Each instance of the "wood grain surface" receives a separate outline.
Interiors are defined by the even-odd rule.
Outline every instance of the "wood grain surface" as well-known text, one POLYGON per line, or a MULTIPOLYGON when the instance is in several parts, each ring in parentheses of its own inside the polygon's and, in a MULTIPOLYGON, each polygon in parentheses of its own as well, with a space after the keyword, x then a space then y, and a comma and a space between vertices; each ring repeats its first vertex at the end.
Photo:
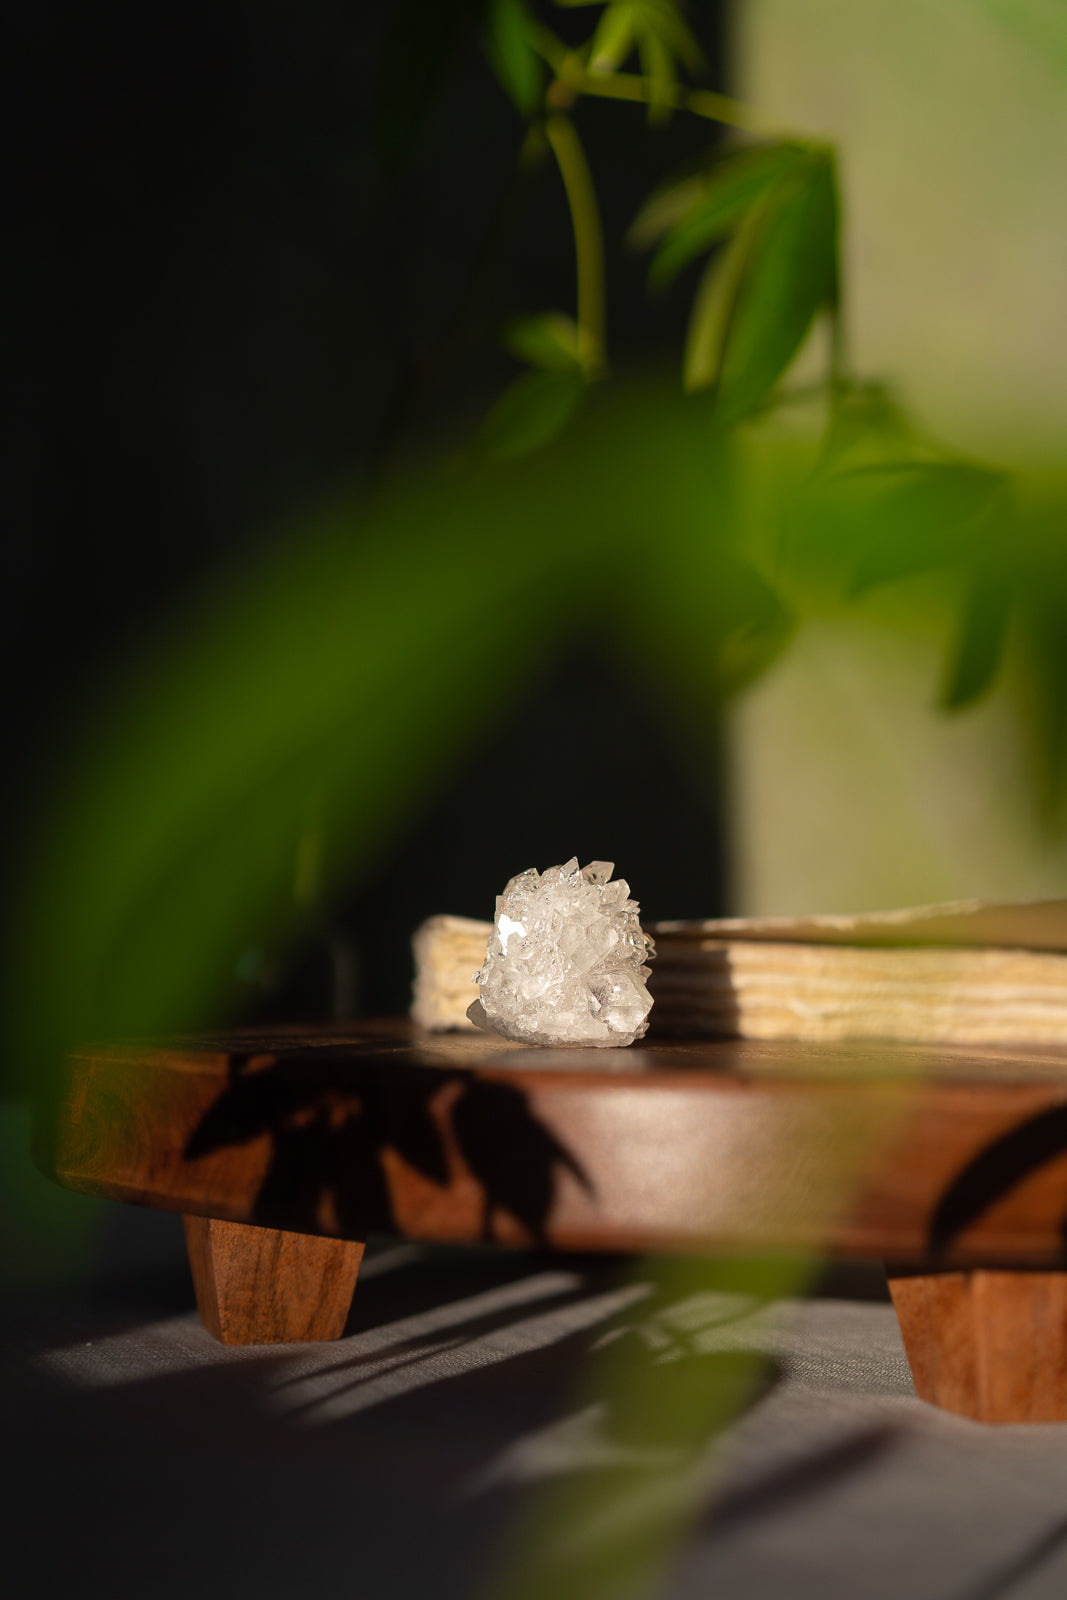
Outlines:
POLYGON ((799 1249, 884 1258, 898 1268, 1067 1267, 1067 1052, 802 1044, 780 1041, 681 1041, 616 1051, 538 1050, 472 1035, 421 1036, 403 1022, 229 1035, 79 1050, 67 1058, 57 1096, 39 1107, 37 1140, 40 1164, 59 1182, 87 1193, 277 1230, 359 1241, 375 1230, 423 1239, 631 1250, 799 1249))
POLYGON ((201 1322, 217 1339, 226 1344, 266 1344, 337 1339, 343 1334, 364 1249, 364 1244, 318 1237, 194 1216, 184 1218, 187 1248, 201 1322))
POLYGON ((917 1393, 940 1407, 981 1421, 1003 1423, 1067 1421, 1067 1272, 980 1270, 890 1277, 890 1287, 917 1393))

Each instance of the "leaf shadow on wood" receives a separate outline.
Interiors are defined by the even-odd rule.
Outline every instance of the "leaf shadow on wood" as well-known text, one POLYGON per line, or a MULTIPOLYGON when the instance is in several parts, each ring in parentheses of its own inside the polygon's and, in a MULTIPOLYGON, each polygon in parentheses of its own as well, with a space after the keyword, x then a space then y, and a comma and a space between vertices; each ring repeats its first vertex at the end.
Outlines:
MULTIPOLYGON (((963 1232, 996 1203, 1003 1199, 1035 1172, 1067 1153, 1067 1106, 1053 1106, 1029 1118, 986 1146, 966 1164, 941 1196, 931 1219, 929 1234, 930 1254, 935 1259, 944 1255, 963 1232)), ((1067 1247, 1067 1218, 1066 1213, 1060 1229, 1065 1251, 1067 1247)))
POLYGON ((403 1232, 392 1181, 397 1159, 420 1179, 444 1191, 465 1171, 475 1180, 481 1194, 481 1235, 491 1243, 503 1219, 513 1219, 530 1243, 544 1246, 559 1174, 566 1171, 590 1194, 593 1186, 581 1164, 531 1108, 527 1094, 518 1087, 463 1071, 407 1064, 367 1067, 345 1060, 328 1060, 318 1052, 307 1056, 232 1056, 227 1084, 190 1135, 183 1154, 188 1162, 267 1137, 270 1143, 269 1161, 255 1199, 252 1220, 263 1226, 361 1239, 373 1232, 403 1232))

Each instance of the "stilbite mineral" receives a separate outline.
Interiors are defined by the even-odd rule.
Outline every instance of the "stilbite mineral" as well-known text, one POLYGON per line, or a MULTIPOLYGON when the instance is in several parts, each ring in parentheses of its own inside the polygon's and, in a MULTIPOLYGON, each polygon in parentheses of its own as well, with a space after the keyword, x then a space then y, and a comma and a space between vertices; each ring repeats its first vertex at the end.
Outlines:
POLYGON ((484 966, 473 978, 480 985, 480 998, 469 1007, 467 1017, 477 1026, 529 1044, 608 1047, 629 1045, 645 1034, 652 1000, 645 984, 655 947, 639 925, 638 907, 625 880, 611 880, 614 863, 593 862, 581 870, 576 858, 542 873, 531 867, 510 880, 496 904, 496 915, 484 966))

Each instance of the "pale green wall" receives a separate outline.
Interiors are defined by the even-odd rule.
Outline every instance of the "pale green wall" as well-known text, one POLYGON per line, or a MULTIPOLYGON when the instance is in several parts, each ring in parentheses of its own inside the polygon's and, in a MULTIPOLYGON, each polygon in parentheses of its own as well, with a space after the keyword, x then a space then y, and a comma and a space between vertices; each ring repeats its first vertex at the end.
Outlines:
MULTIPOLYGON (((1067 452, 1067 7, 1033 0, 739 0, 737 21, 741 93, 781 125, 829 135, 841 149, 846 224, 845 249, 853 362, 862 373, 890 379, 929 429, 955 448, 1021 467, 1064 464, 1067 452)), ((1038 829, 1016 704, 1003 686, 988 705, 949 720, 932 709, 941 666, 933 645, 857 616, 809 624, 783 662, 737 705, 733 721, 736 909, 755 912, 852 909, 966 895, 1001 897, 1067 893, 1067 850, 1038 829)))
POLYGON ((742 95, 785 126, 826 134, 839 143, 847 221, 845 240, 851 338, 858 367, 896 379, 930 425, 966 448, 1026 458, 1062 448, 1067 434, 1067 6, 1053 0, 737 0, 737 49, 742 95), (1047 10, 1064 20, 1045 29, 1008 27, 1003 16, 1038 17, 1047 10))

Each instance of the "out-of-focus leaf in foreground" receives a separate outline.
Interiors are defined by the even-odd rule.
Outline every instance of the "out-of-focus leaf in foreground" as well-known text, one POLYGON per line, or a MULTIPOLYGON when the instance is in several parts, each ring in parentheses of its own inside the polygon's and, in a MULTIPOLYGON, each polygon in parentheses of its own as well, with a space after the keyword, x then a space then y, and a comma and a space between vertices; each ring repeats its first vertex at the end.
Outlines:
MULTIPOLYGON (((664 1592, 665 1574, 678 1559, 695 1521, 713 1510, 724 1463, 723 1432, 777 1379, 774 1355, 776 1302, 807 1292, 818 1263, 810 1245, 827 1231, 899 1135, 921 1068, 917 1059, 908 1064, 912 1077, 894 1080, 875 1050, 858 1052, 851 1069, 866 1080, 867 1093, 842 1102, 838 1112, 802 1141, 806 1191, 801 1222, 785 1193, 764 1195, 770 1227, 781 1232, 778 1244, 749 1252, 735 1239, 733 1253, 716 1253, 709 1239, 710 1256, 640 1262, 634 1284, 651 1290, 627 1311, 624 1323, 599 1336, 588 1355, 582 1373, 587 1420, 595 1429, 586 1458, 569 1462, 564 1452, 556 1468, 531 1485, 497 1583, 490 1585, 484 1600, 536 1600, 548 1593, 560 1600, 647 1600, 664 1592)), ((796 1138, 783 1133, 782 1172, 790 1166, 785 1145, 796 1138)))
POLYGON ((53 803, 28 847, 20 935, 20 1056, 51 1056, 73 1038, 142 1034, 218 1021, 239 952, 292 919, 296 850, 314 810, 327 846, 323 881, 343 885, 367 869, 469 741, 501 714, 516 685, 570 629, 600 629, 615 642, 622 613, 637 618, 629 652, 639 648, 642 599, 661 553, 686 587, 686 619, 694 650, 710 661, 738 621, 723 615, 724 573, 732 566, 714 449, 700 412, 666 390, 595 386, 575 425, 536 457, 463 471, 428 469, 418 481, 383 491, 372 512, 348 503, 275 549, 260 571, 235 580, 136 659, 53 775, 53 803))
MULTIPOLYGON (((102 716, 82 766, 65 778, 31 890, 33 994, 56 991, 55 1019, 65 1033, 134 1033, 178 1026, 210 1011, 225 990, 238 953, 254 936, 278 927, 289 905, 296 850, 312 804, 322 812, 334 870, 366 864, 447 755, 458 730, 493 711, 525 663, 509 647, 509 615, 523 582, 539 582, 554 557, 552 540, 496 482, 446 496, 424 485, 393 497, 362 530, 349 509, 272 558, 268 570, 220 595, 212 608, 190 618, 153 660, 138 662, 130 682, 102 716), (494 553, 492 532, 506 526, 514 536, 494 553)), ((532 659, 551 632, 524 641, 532 659)), ((564 620, 565 598, 551 617, 564 620)))
POLYGON ((716 1473, 715 1453, 720 1433, 775 1379, 774 1368, 754 1342, 721 1340, 721 1332, 760 1312, 779 1296, 798 1291, 811 1277, 812 1261, 664 1259, 640 1263, 635 1282, 647 1281, 651 1294, 592 1347, 583 1371, 587 1415, 596 1428, 596 1448, 589 1460, 533 1486, 497 1581, 489 1583, 482 1600, 536 1600, 549 1593, 561 1600, 645 1600, 658 1591, 665 1570, 710 1494, 716 1473))

